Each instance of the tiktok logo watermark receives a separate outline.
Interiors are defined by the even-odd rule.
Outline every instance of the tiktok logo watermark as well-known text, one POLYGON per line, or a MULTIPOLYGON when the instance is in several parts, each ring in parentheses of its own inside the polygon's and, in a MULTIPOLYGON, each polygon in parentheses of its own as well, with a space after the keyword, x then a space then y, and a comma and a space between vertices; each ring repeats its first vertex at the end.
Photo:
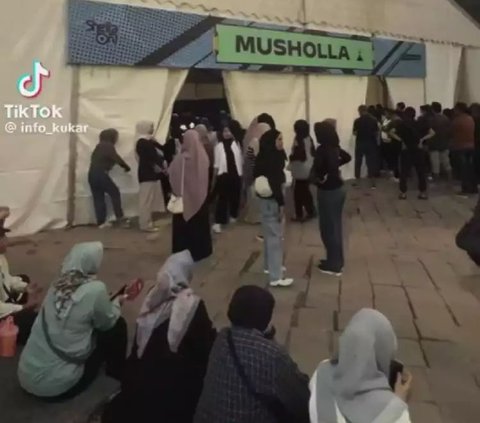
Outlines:
POLYGON ((29 98, 34 98, 38 96, 42 91, 43 87, 43 78, 49 78, 51 74, 49 70, 41 64, 41 62, 37 60, 33 60, 33 70, 31 75, 27 73, 20 76, 17 82, 17 89, 20 94, 24 97, 29 98))

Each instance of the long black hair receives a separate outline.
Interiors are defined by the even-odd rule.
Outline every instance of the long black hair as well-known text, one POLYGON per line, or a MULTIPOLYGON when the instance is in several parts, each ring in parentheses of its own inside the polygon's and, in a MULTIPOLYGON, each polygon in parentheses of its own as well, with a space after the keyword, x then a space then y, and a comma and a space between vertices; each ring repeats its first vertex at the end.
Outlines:
POLYGON ((310 131, 310 127, 309 123, 305 120, 297 120, 294 125, 295 136, 295 140, 290 157, 290 160, 295 161, 305 162, 307 158, 306 151, 307 146, 305 145, 305 141, 309 136, 310 131))
POLYGON ((317 139, 319 145, 325 148, 340 149, 340 142, 338 134, 334 126, 330 123, 326 121, 322 121, 324 122, 319 122, 315 123, 314 128, 315 135, 317 139))

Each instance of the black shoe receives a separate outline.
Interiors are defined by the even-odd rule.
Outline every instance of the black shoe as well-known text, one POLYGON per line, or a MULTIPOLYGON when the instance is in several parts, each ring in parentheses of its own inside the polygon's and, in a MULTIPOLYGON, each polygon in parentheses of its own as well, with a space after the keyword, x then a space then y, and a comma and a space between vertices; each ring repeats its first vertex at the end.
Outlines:
POLYGON ((342 270, 336 270, 328 266, 325 262, 320 264, 316 267, 323 273, 329 275, 338 277, 342 275, 342 270))
POLYGON ((407 198, 407 194, 405 193, 400 193, 398 197, 398 199, 402 200, 406 200, 407 198))

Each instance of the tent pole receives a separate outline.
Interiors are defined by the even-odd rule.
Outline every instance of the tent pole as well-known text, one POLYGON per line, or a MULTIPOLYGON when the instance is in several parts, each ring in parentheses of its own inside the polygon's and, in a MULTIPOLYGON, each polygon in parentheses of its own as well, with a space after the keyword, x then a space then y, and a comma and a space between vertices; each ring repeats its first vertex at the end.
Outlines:
MULTIPOLYGON (((68 179, 67 216, 67 228, 71 228, 73 226, 75 219, 75 204, 76 182, 77 147, 78 139, 78 134, 72 131, 69 138, 69 150, 68 173, 68 179)), ((78 125, 78 118, 79 106, 78 102, 79 98, 79 84, 80 66, 73 65, 70 107, 70 122, 74 125, 78 125)))
MULTIPOLYGON (((310 89, 309 74, 307 71, 304 75, 305 98, 306 103, 305 106, 306 120, 310 122, 310 89)), ((307 0, 302 0, 302 12, 303 28, 307 30, 307 0)))

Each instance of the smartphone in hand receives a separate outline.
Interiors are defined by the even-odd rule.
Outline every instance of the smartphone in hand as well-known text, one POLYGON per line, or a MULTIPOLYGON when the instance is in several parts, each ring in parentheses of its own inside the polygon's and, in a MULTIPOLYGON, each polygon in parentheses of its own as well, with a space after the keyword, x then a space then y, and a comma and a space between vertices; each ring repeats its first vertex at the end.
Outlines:
POLYGON ((394 360, 391 363, 390 367, 389 384, 393 391, 395 387, 397 379, 399 373, 403 374, 404 369, 404 365, 400 361, 394 360))

